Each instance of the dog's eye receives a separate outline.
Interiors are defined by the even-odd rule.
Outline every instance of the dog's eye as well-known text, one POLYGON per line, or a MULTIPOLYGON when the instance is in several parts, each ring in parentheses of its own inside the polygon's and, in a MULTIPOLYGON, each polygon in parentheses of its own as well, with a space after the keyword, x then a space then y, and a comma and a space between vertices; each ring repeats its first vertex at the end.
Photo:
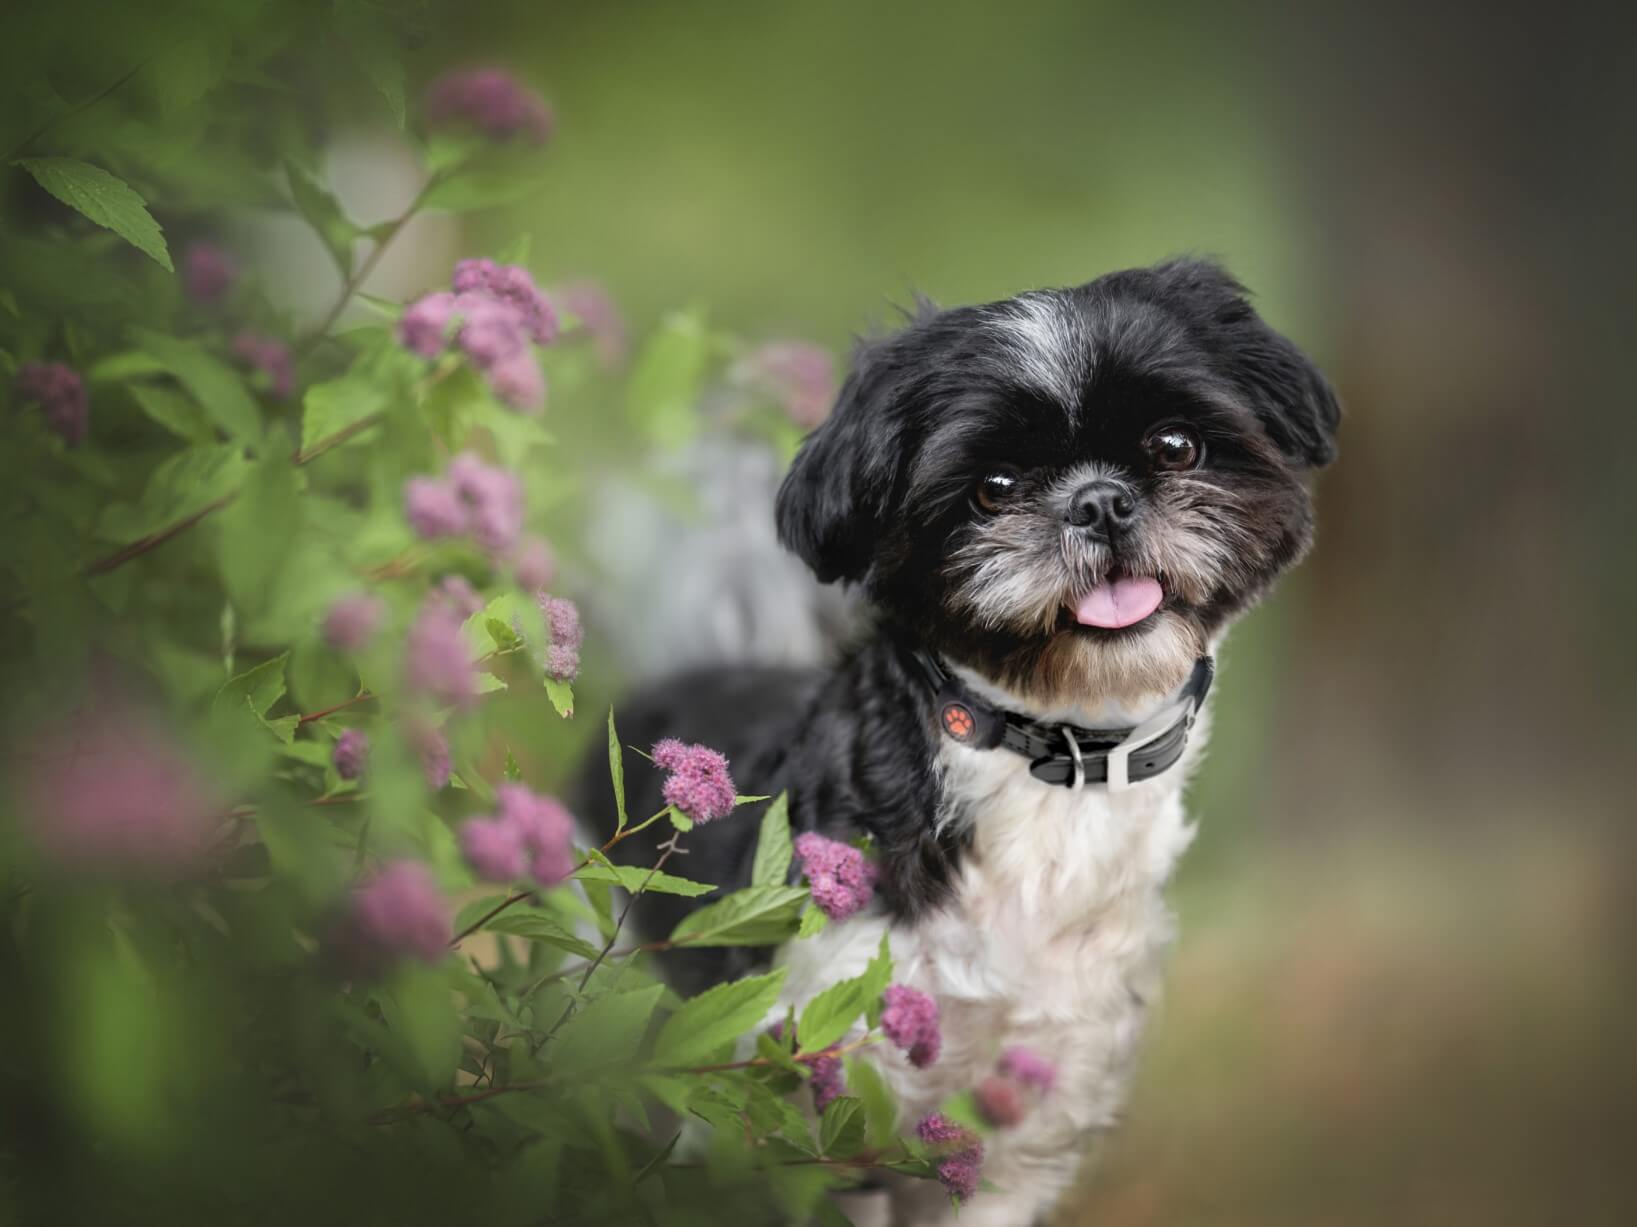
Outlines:
POLYGON ((1020 486, 1017 472, 1009 470, 997 470, 984 476, 976 486, 973 497, 978 506, 984 511, 992 513, 997 512, 1015 496, 1020 486))
POLYGON ((1158 428, 1150 434, 1144 444, 1156 469, 1168 471, 1178 471, 1192 469, 1198 465, 1202 451, 1198 436, 1190 429, 1176 424, 1158 428))

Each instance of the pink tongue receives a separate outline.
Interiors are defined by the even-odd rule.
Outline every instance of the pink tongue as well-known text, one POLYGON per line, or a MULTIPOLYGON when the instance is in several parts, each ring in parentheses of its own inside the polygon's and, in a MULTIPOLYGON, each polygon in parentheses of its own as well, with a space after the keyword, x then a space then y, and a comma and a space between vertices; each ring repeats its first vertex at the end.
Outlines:
POLYGON ((1155 611, 1163 600, 1163 591, 1157 579, 1145 576, 1121 578, 1099 584, 1079 599, 1072 610, 1077 622, 1083 625, 1112 629, 1129 626, 1141 621, 1155 611))

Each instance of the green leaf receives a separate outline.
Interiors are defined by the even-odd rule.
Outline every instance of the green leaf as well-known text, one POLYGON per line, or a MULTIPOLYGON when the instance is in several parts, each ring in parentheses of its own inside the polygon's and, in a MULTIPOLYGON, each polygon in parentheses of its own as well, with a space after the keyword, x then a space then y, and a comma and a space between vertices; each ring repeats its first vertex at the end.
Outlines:
POLYGON ((505 779, 512 782, 522 781, 522 774, 520 766, 512 750, 508 746, 503 768, 503 774, 505 779))
POLYGON ((883 1007, 881 997, 891 982, 893 966, 888 930, 883 929, 877 952, 862 975, 867 1023, 872 1028, 878 1024, 883 1007))
POLYGON ((286 693, 285 670, 290 655, 287 651, 236 676, 222 686, 213 700, 212 709, 213 717, 239 708, 248 699, 251 710, 258 716, 263 716, 286 693))
POLYGON ((237 498, 221 513, 218 540, 218 563, 224 588, 242 615, 255 615, 263 610, 295 542, 299 520, 300 473, 290 462, 287 442, 281 431, 274 431, 268 454, 254 465, 237 498))
POLYGON ((524 643, 523 638, 511 626, 497 618, 485 616, 484 625, 492 642, 494 651, 498 653, 509 653, 520 649, 524 643))
POLYGON ((380 999, 383 1015, 389 1028, 403 1040, 415 1067, 405 1072, 418 1080, 424 1088, 441 1088, 451 1081, 457 1064, 461 1043, 461 1029, 453 997, 442 973, 432 968, 416 967, 401 969, 380 999))
POLYGON ((851 1096, 842 1096, 830 1102, 824 1110, 820 1123, 820 1150, 826 1157, 845 1158, 856 1153, 864 1143, 866 1119, 862 1100, 851 1096))
POLYGON ((564 1025, 553 1043, 552 1056, 555 1068, 561 1075, 579 1077, 617 1067, 634 1068, 638 1048, 647 1030, 649 1020, 664 990, 664 984, 656 984, 630 992, 603 996, 580 1008, 564 1025))
POLYGON ((194 342, 139 328, 132 331, 141 348, 181 382, 207 413, 229 436, 248 443, 257 441, 261 433, 260 412, 238 373, 194 342))
POLYGON ((831 985, 810 1000, 802 1011, 797 1027, 797 1038, 803 1052, 818 1052, 839 1041, 864 1012, 868 1001, 868 972, 860 976, 831 985))
POLYGON ((666 807, 665 813, 674 829, 681 833, 687 833, 693 831, 694 821, 673 805, 666 807))
POLYGON ((586 959, 595 959, 598 949, 568 930, 556 919, 540 911, 520 911, 513 909, 496 916, 484 926, 485 930, 513 935, 532 941, 538 941, 586 959))
POLYGON ((702 315, 696 311, 671 313, 643 348, 627 384, 626 410, 632 421, 659 447, 677 447, 695 434, 700 424, 696 408, 701 392, 709 350, 709 335, 702 315))
POLYGON ((793 854, 788 813, 788 795, 782 792, 762 815, 755 853, 751 880, 754 885, 785 885, 793 854))
POLYGON ((292 159, 286 159, 285 168, 293 203, 318 236, 344 280, 351 275, 352 263, 352 244, 360 232, 358 226, 346 217, 338 201, 310 171, 292 159))
POLYGON ((318 443, 389 407, 390 385, 377 378, 374 369, 360 366, 341 377, 310 386, 303 396, 301 447, 304 452, 313 449, 318 443))
POLYGON ((95 362, 87 372, 87 378, 94 382, 121 382, 131 379, 168 373, 166 366, 150 355, 138 350, 131 350, 110 355, 95 362))
POLYGON ((632 1180, 632 1187, 639 1185, 646 1179, 660 1168, 673 1152, 682 1135, 681 1130, 674 1134, 666 1145, 659 1150, 648 1160, 638 1170, 632 1180))
POLYGON ((614 709, 610 707, 607 725, 607 744, 610 775, 617 811, 617 824, 616 833, 624 830, 628 823, 625 794, 623 759, 623 751, 616 732, 614 709))
POLYGON ((795 1060, 793 1055, 785 1047, 783 1043, 766 1032, 757 1035, 756 1043, 758 1056, 787 1071, 799 1075, 804 1072, 803 1064, 795 1060))
POLYGON ((168 271, 174 271, 160 227, 149 213, 143 198, 124 181, 98 167, 69 157, 25 158, 18 162, 46 191, 96 224, 112 231, 143 252, 168 271))
POLYGON ((553 706, 560 716, 566 719, 572 717, 574 709, 574 701, 571 683, 548 676, 544 680, 545 689, 553 706))
POLYGON ((239 447, 228 445, 187 448, 168 457, 151 474, 138 504, 115 503, 104 507, 97 521, 97 535, 112 541, 133 542, 202 511, 220 499, 232 494, 243 476, 246 465, 239 447))
POLYGON ((802 912, 796 936, 798 940, 809 938, 823 931, 828 923, 828 916, 823 910, 810 903, 802 912))
POLYGON ((429 211, 463 212, 518 203, 540 194, 547 186, 555 170, 534 152, 494 150, 486 142, 466 147, 478 149, 476 155, 445 173, 426 195, 422 207, 429 211))
POLYGON ((717 890, 715 886, 671 875, 662 871, 653 873, 643 867, 603 865, 594 863, 583 867, 575 876, 582 881, 608 883, 620 886, 629 891, 645 890, 649 892, 694 897, 705 895, 717 890))
POLYGON ((770 886, 753 886, 729 894, 720 900, 689 913, 671 932, 670 941, 694 946, 733 946, 777 944, 795 935, 799 910, 808 893, 804 887, 770 886))
POLYGON ((775 1002, 787 971, 782 968, 768 974, 719 985, 685 1002, 666 1022, 657 1039, 653 1060, 659 1066, 687 1065, 705 1060, 720 1047, 734 1040, 760 1022, 775 1002))
POLYGON ((217 434, 215 426, 199 405, 186 395, 172 388, 159 385, 137 383, 129 385, 129 392, 149 418, 174 434, 192 443, 208 444, 216 442, 217 434))
POLYGON ((895 1097, 873 1061, 848 1058, 847 1063, 847 1084, 851 1092, 862 1100, 867 1120, 866 1140, 870 1146, 879 1149, 889 1148, 896 1140, 898 1108, 895 1097))

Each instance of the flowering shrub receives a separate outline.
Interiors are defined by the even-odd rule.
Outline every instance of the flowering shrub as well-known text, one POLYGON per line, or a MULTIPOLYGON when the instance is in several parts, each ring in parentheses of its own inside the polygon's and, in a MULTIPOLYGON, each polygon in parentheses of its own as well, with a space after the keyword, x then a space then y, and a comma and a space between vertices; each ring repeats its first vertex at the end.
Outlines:
POLYGON ((586 281, 544 293, 524 266, 527 242, 462 261, 405 306, 363 298, 360 284, 414 213, 499 204, 550 161, 551 111, 525 83, 497 69, 462 70, 434 81, 417 103, 397 53, 394 6, 335 5, 327 37, 300 41, 316 81, 366 81, 424 157, 426 186, 400 217, 368 228, 351 221, 319 174, 311 112, 266 83, 280 46, 252 16, 195 39, 183 11, 141 68, 85 108, 54 109, 20 93, 10 194, 28 206, 0 225, 0 252, 17 274, 0 293, 5 684, 4 963, 11 1030, 3 1090, 34 1132, 0 1135, 0 1203, 39 1206, 38 1221, 233 1220, 246 1205, 328 1221, 606 1221, 806 1221, 828 1192, 886 1168, 973 1196, 982 1151, 974 1135, 903 1123, 865 1054, 924 1068, 938 1059, 937 1004, 894 975, 886 941, 867 971, 793 1007, 773 1032, 785 972, 776 967, 683 1000, 658 977, 660 950, 801 942, 870 908, 876 870, 861 850, 790 832, 783 800, 746 796, 717 751, 667 738, 651 749, 668 804, 656 815, 624 814, 625 750, 610 712, 605 736, 619 827, 591 836, 554 792, 603 721, 576 713, 576 687, 612 684, 610 662, 574 603, 596 571, 564 526, 582 461, 548 435, 541 413, 617 418, 622 450, 672 448, 700 428, 703 393, 737 408, 723 420, 785 447, 823 412, 834 376, 828 354, 787 343, 757 351, 680 312, 635 350, 609 294, 586 281), (253 252, 234 249, 231 205, 246 198, 300 215, 335 261, 343 284, 316 324, 298 329, 267 297, 253 252), (735 891, 685 877, 685 843, 759 820, 753 882, 735 891), (670 933, 645 942, 625 929, 628 897, 645 891, 702 900, 670 933), (670 830, 655 864, 627 862, 625 840, 654 823, 670 830), (185 156, 154 161, 152 135, 174 125, 198 146, 185 156))

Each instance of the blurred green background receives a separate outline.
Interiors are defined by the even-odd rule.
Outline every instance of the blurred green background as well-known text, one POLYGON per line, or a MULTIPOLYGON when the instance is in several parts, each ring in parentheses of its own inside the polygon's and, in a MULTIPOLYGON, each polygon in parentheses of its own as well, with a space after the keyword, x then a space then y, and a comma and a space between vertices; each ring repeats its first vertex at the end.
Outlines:
MULTIPOLYGON (((1219 255, 1257 294, 1263 313, 1317 357, 1347 404, 1340 463, 1319 480, 1319 546, 1298 575, 1237 632, 1226 655, 1212 755, 1194 796, 1201 837, 1175 888, 1184 933, 1127 1124, 1107 1142, 1065 1222, 1095 1224, 1631 1223, 1637 1215, 1627 1153, 1637 1136, 1637 1076, 1631 1050, 1631 806, 1617 777, 1631 746, 1629 619, 1636 595, 1629 483, 1619 473, 1634 433, 1619 344, 1629 338, 1629 34, 1588 10, 1513 15, 1474 6, 1163 6, 1062 0, 1025 4, 429 3, 417 27, 416 71, 490 60, 513 68, 552 98, 560 124, 538 193, 502 213, 416 222, 369 288, 398 298, 442 280, 453 257, 533 234, 530 262, 543 283, 590 275, 606 283, 639 336, 680 302, 753 339, 801 336, 841 349, 919 291, 945 303, 989 299, 1188 251, 1219 255)), ((332 174, 355 217, 387 217, 415 191, 411 157, 361 96, 357 122, 331 134, 332 174)), ((335 275, 295 229, 270 221, 254 234, 293 313, 312 317, 333 297, 335 275)), ((599 711, 621 681, 602 670, 581 701, 599 711)))

